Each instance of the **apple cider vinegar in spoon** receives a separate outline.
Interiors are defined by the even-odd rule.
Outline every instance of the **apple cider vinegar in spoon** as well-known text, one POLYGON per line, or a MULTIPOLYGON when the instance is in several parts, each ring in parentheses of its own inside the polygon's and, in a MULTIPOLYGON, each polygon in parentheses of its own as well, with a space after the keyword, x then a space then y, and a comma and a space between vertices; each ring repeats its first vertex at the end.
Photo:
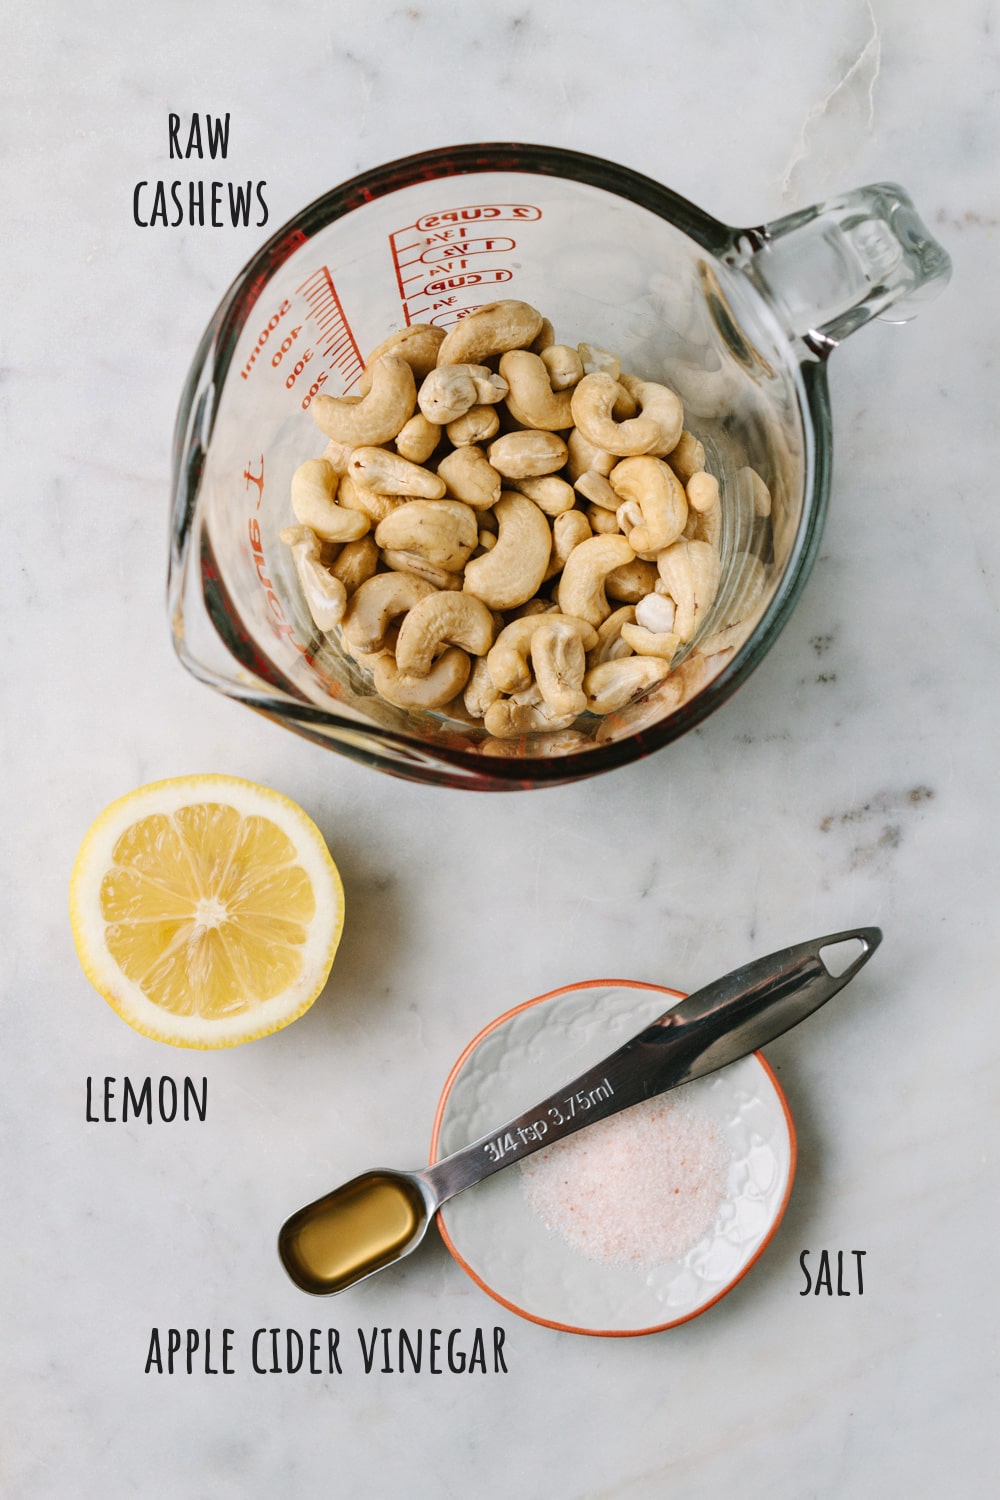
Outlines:
POLYGON ((405 1174, 372 1170, 304 1208, 286 1222, 279 1237, 279 1253, 289 1275, 301 1289, 316 1294, 335 1293, 404 1256, 422 1235, 430 1216, 429 1205, 418 1184, 405 1174))

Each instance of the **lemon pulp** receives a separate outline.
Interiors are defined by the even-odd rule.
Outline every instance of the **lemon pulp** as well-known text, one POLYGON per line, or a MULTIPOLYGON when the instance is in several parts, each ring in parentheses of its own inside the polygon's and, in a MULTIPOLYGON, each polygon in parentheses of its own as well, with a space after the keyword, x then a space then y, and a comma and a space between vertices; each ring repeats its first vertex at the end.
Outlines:
POLYGON ((100 897, 108 948, 121 968, 157 1006, 180 1015, 196 1009, 204 1016, 239 1013, 286 990, 302 973, 302 952, 316 908, 309 876, 296 860, 294 845, 275 824, 259 816, 243 817, 230 805, 197 802, 170 815, 152 815, 132 824, 113 846, 113 866, 103 878, 100 897))
POLYGON ((139 1031, 182 1045, 226 1046, 278 1029, 303 1012, 321 990, 339 940, 343 906, 339 876, 317 829, 297 805, 267 789, 226 777, 196 777, 155 784, 119 800, 98 819, 82 845, 70 888, 74 935, 84 970, 109 1002, 139 1031))

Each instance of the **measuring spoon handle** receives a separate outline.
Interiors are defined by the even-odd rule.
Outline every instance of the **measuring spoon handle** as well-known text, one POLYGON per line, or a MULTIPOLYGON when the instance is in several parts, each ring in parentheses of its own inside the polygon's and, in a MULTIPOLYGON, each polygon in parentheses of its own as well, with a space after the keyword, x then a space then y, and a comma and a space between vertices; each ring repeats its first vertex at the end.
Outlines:
POLYGON ((870 926, 830 935, 778 951, 735 970, 676 1004, 611 1055, 505 1125, 415 1175, 429 1188, 438 1206, 473 1184, 594 1122, 738 1060, 791 1028, 825 1003, 854 977, 882 940, 881 930, 870 926), (860 944, 860 952, 835 974, 823 957, 846 944, 860 944))

